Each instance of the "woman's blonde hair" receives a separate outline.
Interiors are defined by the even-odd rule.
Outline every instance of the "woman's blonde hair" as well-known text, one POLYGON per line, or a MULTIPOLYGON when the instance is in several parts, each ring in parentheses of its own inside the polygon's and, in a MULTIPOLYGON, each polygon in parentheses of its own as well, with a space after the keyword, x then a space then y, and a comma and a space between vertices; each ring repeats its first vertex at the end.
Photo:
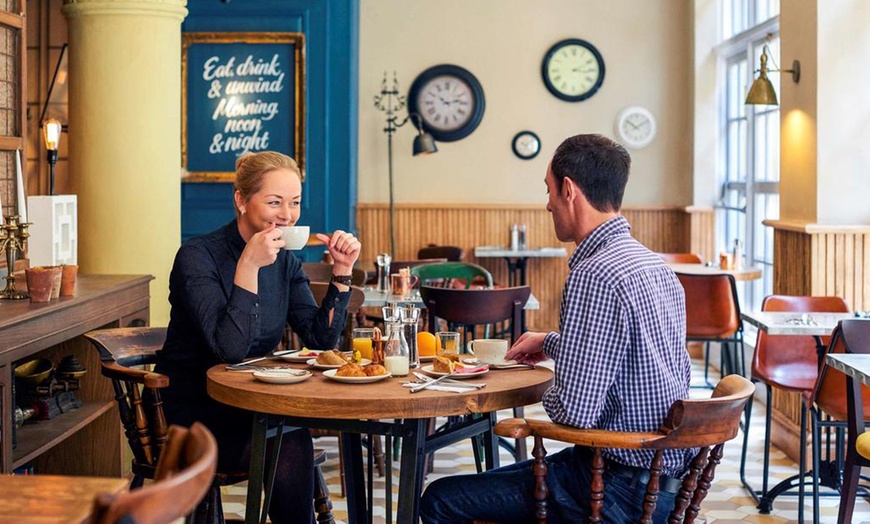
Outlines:
MULTIPOLYGON (((264 175, 273 170, 283 168, 288 169, 296 174, 301 179, 301 174, 297 162, 292 158, 284 154, 273 151, 264 151, 256 153, 244 153, 236 159, 236 177, 234 183, 234 189, 239 192, 242 201, 246 201, 262 187, 264 175)), ((240 210, 236 209, 237 215, 240 210)))

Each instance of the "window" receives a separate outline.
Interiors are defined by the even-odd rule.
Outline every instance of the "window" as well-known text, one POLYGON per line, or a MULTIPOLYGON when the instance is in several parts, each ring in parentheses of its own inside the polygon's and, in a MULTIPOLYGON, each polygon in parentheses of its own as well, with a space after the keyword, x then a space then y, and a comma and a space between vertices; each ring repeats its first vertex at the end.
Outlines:
MULTIPOLYGON (((744 264, 762 268, 762 279, 742 284, 741 299, 744 308, 759 309, 764 296, 772 293, 773 277, 773 231, 762 224, 762 220, 779 218, 779 106, 750 106, 744 104, 745 96, 754 78, 762 50, 767 44, 769 54, 778 64, 779 54, 778 18, 779 0, 722 0, 722 34, 727 37, 718 48, 720 59, 724 65, 724 94, 719 108, 725 165, 717 214, 717 248, 723 251, 732 250, 736 241, 740 243, 744 256, 744 264)), ((779 74, 771 74, 770 78, 778 92, 779 74)))

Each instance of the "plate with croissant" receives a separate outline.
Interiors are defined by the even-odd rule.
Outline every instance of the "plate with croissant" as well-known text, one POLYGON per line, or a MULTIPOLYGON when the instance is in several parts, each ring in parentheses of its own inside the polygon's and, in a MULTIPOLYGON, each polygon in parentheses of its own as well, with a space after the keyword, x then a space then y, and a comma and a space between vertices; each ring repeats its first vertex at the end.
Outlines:
MULTIPOLYGON (((339 351, 335 350, 328 350, 322 352, 315 358, 310 359, 306 361, 307 364, 317 369, 337 369, 349 362, 349 358, 339 351)), ((372 363, 370 359, 362 359, 361 364, 364 366, 372 363)))
POLYGON ((422 372, 436 377, 451 374, 453 379, 468 379, 480 376, 489 371, 489 366, 485 365, 481 365, 477 366, 464 364, 441 356, 436 356, 433 364, 420 367, 422 372))
POLYGON ((353 363, 349 363, 337 369, 331 369, 323 372, 323 375, 330 379, 340 382, 349 383, 368 383, 380 381, 391 376, 384 366, 378 364, 362 365, 353 363))

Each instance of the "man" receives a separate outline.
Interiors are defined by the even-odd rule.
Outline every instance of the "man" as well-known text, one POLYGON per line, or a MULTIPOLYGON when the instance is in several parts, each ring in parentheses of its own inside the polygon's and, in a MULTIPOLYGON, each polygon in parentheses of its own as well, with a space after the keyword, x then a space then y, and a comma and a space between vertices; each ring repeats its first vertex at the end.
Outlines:
MULTIPOLYGON (((629 236, 630 226, 619 212, 630 168, 630 156, 623 147, 600 135, 579 135, 566 139, 554 153, 545 178, 548 194, 548 205, 558 239, 577 246, 569 261, 570 272, 563 290, 560 317, 560 333, 524 333, 505 357, 533 364, 549 357, 555 361, 555 382, 543 397, 543 406, 553 421, 576 427, 623 431, 657 431, 673 401, 687 397, 691 367, 685 347, 685 308, 683 287, 663 260, 629 236)), ((447 477, 434 482, 423 495, 421 512, 424 524, 438 524, 482 520, 506 523, 534 521, 533 475, 528 461, 477 475, 447 477)), ((605 450, 605 493, 603 514, 606 522, 627 522, 640 520, 651 450, 605 450)), ((554 515, 549 522, 583 522, 588 517, 592 450, 576 446, 547 457, 550 507, 554 515)), ((675 493, 691 458, 691 449, 664 453, 664 473, 654 521, 663 523, 673 508, 675 493)))

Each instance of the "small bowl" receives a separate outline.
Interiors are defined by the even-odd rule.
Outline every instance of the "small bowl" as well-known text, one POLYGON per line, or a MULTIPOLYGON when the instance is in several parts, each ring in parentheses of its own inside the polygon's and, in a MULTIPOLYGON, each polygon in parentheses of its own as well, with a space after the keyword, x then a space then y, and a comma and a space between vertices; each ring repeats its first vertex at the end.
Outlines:
POLYGON ((16 377, 30 384, 39 384, 48 379, 54 368, 53 362, 46 358, 39 358, 24 363, 17 366, 14 373, 16 377))

